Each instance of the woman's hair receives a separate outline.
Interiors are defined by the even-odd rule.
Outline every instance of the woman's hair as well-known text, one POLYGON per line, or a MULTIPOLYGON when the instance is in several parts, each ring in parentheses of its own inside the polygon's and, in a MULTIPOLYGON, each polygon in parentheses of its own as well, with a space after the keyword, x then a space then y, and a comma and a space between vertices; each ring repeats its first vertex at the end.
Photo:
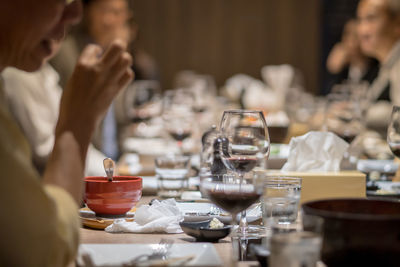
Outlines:
POLYGON ((391 16, 396 17, 400 17, 400 0, 387 0, 387 10, 391 16))

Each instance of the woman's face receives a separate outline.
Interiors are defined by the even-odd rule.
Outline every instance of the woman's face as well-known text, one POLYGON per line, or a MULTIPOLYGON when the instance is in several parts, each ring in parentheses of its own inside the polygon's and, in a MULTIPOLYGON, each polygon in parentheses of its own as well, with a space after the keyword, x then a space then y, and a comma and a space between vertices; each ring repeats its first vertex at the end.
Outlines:
POLYGON ((363 52, 370 56, 377 57, 379 56, 381 51, 390 49, 399 37, 397 32, 399 27, 396 23, 398 21, 389 15, 388 8, 386 0, 361 0, 358 6, 357 15, 359 24, 358 26, 358 30, 361 48, 363 52))
POLYGON ((116 38, 129 42, 130 34, 128 24, 128 20, 130 16, 129 8, 126 0, 95 0, 90 3, 87 11, 88 27, 89 33, 96 43, 105 48, 116 38))
POLYGON ((64 37, 67 27, 79 21, 81 17, 82 9, 80 0, 71 1, 61 0, 14 0, 12 1, 0 1, 0 70, 7 66, 12 66, 27 71, 36 71, 43 63, 43 62, 54 54, 57 47, 64 37))

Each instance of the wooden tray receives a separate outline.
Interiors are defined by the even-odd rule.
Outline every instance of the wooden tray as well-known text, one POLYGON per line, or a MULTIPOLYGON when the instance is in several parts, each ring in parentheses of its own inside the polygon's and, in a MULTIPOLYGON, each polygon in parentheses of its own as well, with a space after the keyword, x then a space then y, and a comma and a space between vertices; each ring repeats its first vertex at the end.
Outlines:
POLYGON ((83 226, 88 227, 94 229, 104 230, 107 226, 111 225, 114 221, 114 219, 124 219, 127 221, 133 221, 136 208, 134 208, 128 212, 127 212, 125 216, 107 217, 108 218, 102 217, 97 217, 93 211, 86 207, 79 209, 79 215, 82 222, 83 226))

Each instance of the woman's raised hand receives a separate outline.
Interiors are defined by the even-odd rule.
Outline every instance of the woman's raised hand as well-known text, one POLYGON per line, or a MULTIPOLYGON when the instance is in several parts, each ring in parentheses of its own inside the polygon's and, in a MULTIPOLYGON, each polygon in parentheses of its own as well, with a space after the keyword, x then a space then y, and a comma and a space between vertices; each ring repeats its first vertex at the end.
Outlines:
POLYGON ((134 75, 131 69, 132 62, 132 58, 126 50, 126 45, 123 41, 115 40, 102 55, 102 49, 96 45, 88 45, 81 54, 75 69, 65 89, 61 100, 59 120, 56 129, 56 137, 65 131, 71 131, 74 135, 81 148, 82 158, 85 158, 86 151, 94 130, 105 113, 116 95, 123 88, 131 81, 134 75))

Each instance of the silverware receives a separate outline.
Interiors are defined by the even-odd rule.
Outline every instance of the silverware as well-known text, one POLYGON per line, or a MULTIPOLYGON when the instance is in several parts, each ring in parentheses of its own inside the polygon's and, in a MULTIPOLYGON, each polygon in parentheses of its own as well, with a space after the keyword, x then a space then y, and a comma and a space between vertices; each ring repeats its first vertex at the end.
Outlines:
POLYGON ((133 264, 134 266, 139 264, 142 262, 156 260, 164 260, 168 256, 170 248, 171 248, 175 240, 162 238, 158 245, 157 246, 153 251, 151 254, 141 254, 134 258, 130 261, 128 266, 132 265, 133 264))
POLYGON ((148 267, 157 266, 157 267, 164 266, 186 266, 186 264, 195 258, 195 255, 190 255, 186 256, 178 257, 164 259, 156 260, 152 260, 146 261, 148 260, 141 261, 137 263, 131 263, 123 264, 122 267, 144 267, 144 266, 148 267))
POLYGON ((111 182, 113 179, 115 165, 114 161, 110 158, 105 158, 103 161, 103 165, 107 176, 109 181, 111 182))

